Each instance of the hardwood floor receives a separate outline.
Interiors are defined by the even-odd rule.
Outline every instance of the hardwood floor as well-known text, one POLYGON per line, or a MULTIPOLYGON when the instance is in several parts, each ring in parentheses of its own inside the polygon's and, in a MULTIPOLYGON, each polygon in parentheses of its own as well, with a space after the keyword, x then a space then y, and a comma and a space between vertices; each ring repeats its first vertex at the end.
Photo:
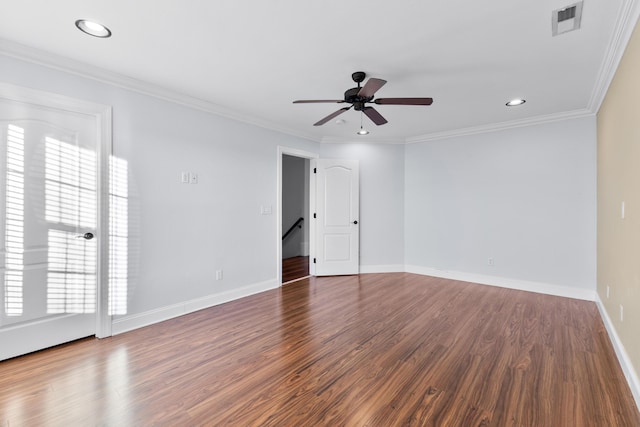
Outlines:
POLYGON ((640 426, 640 418, 594 303, 402 273, 304 279, 284 287, 103 340, 87 339, 0 363, 0 426, 227 426, 599 426, 640 426))
POLYGON ((286 258, 282 260, 282 283, 286 283, 290 281, 305 277, 309 275, 309 256, 297 256, 295 257, 286 258))

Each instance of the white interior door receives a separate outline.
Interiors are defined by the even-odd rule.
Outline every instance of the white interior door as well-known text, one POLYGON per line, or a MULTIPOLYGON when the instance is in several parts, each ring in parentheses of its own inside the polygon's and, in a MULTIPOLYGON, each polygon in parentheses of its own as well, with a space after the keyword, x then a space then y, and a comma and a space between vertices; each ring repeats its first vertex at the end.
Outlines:
POLYGON ((313 161, 316 190, 316 216, 314 220, 316 236, 315 267, 315 274, 319 276, 328 275, 347 275, 359 273, 359 165, 357 161, 349 160, 318 159, 313 161))
POLYGON ((97 254, 98 158, 98 137, 96 117, 45 107, 41 105, 0 97, 0 200, 0 274, 3 278, 0 293, 0 360, 12 357, 91 335, 96 333, 97 292, 97 254))

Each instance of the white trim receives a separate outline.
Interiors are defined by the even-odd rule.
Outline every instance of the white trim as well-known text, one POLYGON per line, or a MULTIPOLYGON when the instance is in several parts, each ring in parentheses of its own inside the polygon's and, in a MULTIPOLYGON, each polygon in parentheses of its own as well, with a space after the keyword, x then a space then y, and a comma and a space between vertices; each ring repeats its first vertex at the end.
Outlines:
POLYGON ((592 116, 596 113, 587 109, 576 110, 546 115, 537 116, 524 119, 483 125, 448 131, 407 138, 405 143, 409 144, 425 142, 463 136, 482 134, 542 124, 592 116))
POLYGON ((640 13, 640 0, 624 0, 621 6, 611 40, 602 63, 590 98, 586 108, 512 121, 482 125, 404 138, 380 138, 370 137, 359 139, 351 137, 321 137, 282 126, 278 124, 215 104, 198 98, 173 91, 166 88, 99 68, 88 64, 66 58, 28 46, 0 39, 0 53, 15 58, 140 93, 251 125, 320 143, 364 143, 407 144, 431 141, 455 137, 493 132, 587 116, 596 114, 602 103, 632 34, 640 13))
POLYGON ((361 274, 382 273, 390 273, 405 272, 405 266, 401 264, 396 264, 394 265, 360 265, 359 269, 361 274))
POLYGON ((310 275, 305 276, 301 277, 282 283, 281 286, 284 286, 290 284, 307 279, 311 278, 312 276, 310 275))
POLYGON ((142 313, 120 317, 113 321, 113 335, 121 334, 130 331, 204 309, 249 296, 270 290, 278 288, 280 284, 274 279, 215 294, 147 311, 142 313))
POLYGON ((463 136, 467 136, 500 131, 567 120, 593 116, 598 111, 590 109, 581 109, 532 117, 516 120, 470 127, 409 137, 403 140, 367 138, 360 140, 355 140, 350 137, 324 137, 320 142, 326 144, 355 143, 386 144, 410 144, 433 141, 463 136))
POLYGON ((54 93, 29 88, 11 84, 10 83, 0 82, 0 91, 3 97, 17 101, 41 105, 47 107, 70 112, 99 117, 110 112, 111 107, 54 93))
POLYGON ((564 297, 590 301, 595 301, 596 297, 596 291, 546 283, 521 280, 495 276, 484 275, 454 271, 440 270, 428 267, 405 265, 405 271, 411 273, 455 280, 525 291, 564 297))
POLYGON ((628 384, 635 400, 637 408, 640 410, 640 379, 630 359, 622 342, 619 337, 602 301, 598 295, 596 295, 596 303, 606 329, 628 384))
POLYGON ((622 342, 617 334, 616 330, 597 292, 593 291, 543 283, 504 278, 451 271, 447 271, 424 267, 406 265, 405 272, 462 281, 539 293, 584 300, 595 302, 600 314, 627 382, 634 398, 637 407, 640 411, 640 379, 622 342))
POLYGON ((109 207, 111 183, 110 162, 112 154, 112 107, 103 106, 102 111, 96 114, 97 130, 97 136, 100 146, 98 154, 98 215, 97 219, 99 240, 98 245, 98 259, 97 272, 99 285, 97 294, 96 333, 96 338, 104 338, 112 335, 112 318, 109 314, 109 268, 110 260, 109 235, 110 211, 109 207))
POLYGON ((316 275, 316 264, 315 262, 317 246, 316 233, 316 221, 313 220, 313 213, 317 212, 316 178, 317 174, 313 172, 316 166, 317 158, 315 159, 310 159, 309 176, 309 217, 310 221, 309 226, 309 273, 312 277, 316 275))
MULTIPOLYGON (((282 171, 283 155, 288 155, 308 159, 317 159, 320 154, 284 146, 277 146, 277 183, 276 222, 277 220, 276 233, 276 251, 277 275, 276 279, 279 284, 282 284, 282 171)), ((312 180, 310 180, 310 187, 308 190, 310 193, 309 202, 310 200, 309 211, 306 218, 311 218, 311 213, 314 209, 313 202, 315 194, 315 189, 312 180)), ((309 246, 310 250, 309 256, 313 259, 313 250, 315 242, 313 231, 313 222, 310 222, 309 246)), ((310 274, 314 276, 313 266, 314 265, 310 264, 310 274)), ((312 166, 309 171, 312 175, 312 166)))
POLYGON ((170 90, 166 88, 109 71, 84 63, 66 58, 24 45, 0 39, 0 54, 36 64, 125 89, 198 110, 213 114, 247 124, 313 141, 320 142, 319 138, 312 135, 278 125, 278 124, 255 117, 194 97, 170 90))
POLYGON ((620 11, 613 33, 612 38, 606 50, 606 55, 601 65, 588 106, 589 110, 597 114, 605 98, 611 83, 616 73, 634 29, 640 15, 640 1, 636 0, 625 0, 621 6, 620 11))

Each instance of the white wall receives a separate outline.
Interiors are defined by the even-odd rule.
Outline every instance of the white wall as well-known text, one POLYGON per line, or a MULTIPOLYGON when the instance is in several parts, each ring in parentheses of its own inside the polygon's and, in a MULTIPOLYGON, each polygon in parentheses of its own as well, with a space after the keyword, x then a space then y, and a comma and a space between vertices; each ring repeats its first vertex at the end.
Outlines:
POLYGON ((591 290, 595 289, 595 209, 596 167, 595 118, 586 118, 491 133, 409 145, 373 144, 318 144, 227 119, 83 77, 0 55, 0 80, 15 84, 113 106, 113 153, 129 164, 129 269, 128 318, 172 306, 179 315, 177 304, 218 295, 239 296, 248 287, 255 290, 277 285, 277 254, 276 193, 277 145, 318 153, 323 157, 360 160, 361 250, 361 271, 401 271, 406 266, 506 278, 591 290), (180 184, 180 171, 198 172, 198 185, 180 184), (274 215, 260 215, 260 206, 272 206, 274 215), (224 280, 214 281, 216 269, 224 269, 224 280), (495 260, 495 266, 487 266, 489 256, 495 260))
POLYGON ((233 292, 244 287, 264 288, 277 285, 276 184, 277 145, 281 145, 316 152, 318 144, 227 119, 93 80, 0 55, 0 80, 10 83, 102 104, 113 106, 113 154, 129 163, 129 266, 128 317, 174 305, 172 314, 179 314, 178 303, 233 292), (180 184, 180 171, 198 172, 199 184, 180 184), (260 215, 262 205, 273 207, 273 215, 260 215), (224 269, 223 280, 214 281, 216 269, 224 269))
POLYGON ((352 143, 354 144, 323 144, 321 150, 321 158, 357 159, 360 163, 360 260, 361 272, 402 271, 404 263, 404 217, 404 145, 352 143))
POLYGON ((514 279, 588 290, 595 290, 596 242, 596 117, 578 119, 469 136, 408 145, 405 154, 405 257, 408 266, 514 279), (493 258, 494 266, 488 266, 488 258, 493 258))

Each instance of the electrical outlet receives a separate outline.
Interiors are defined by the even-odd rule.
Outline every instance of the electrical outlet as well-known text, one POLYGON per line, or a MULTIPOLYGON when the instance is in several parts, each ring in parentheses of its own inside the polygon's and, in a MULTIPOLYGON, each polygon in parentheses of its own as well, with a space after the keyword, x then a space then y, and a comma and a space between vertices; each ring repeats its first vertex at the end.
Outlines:
POLYGON ((623 318, 624 316, 623 317, 624 312, 623 310, 623 306, 624 305, 620 304, 620 321, 623 322, 623 318))
POLYGON ((215 275, 217 281, 222 280, 223 278, 223 270, 216 270, 215 275))
POLYGON ((488 258, 487 264, 490 266, 494 266, 495 265, 494 263, 494 259, 492 258, 488 258))

